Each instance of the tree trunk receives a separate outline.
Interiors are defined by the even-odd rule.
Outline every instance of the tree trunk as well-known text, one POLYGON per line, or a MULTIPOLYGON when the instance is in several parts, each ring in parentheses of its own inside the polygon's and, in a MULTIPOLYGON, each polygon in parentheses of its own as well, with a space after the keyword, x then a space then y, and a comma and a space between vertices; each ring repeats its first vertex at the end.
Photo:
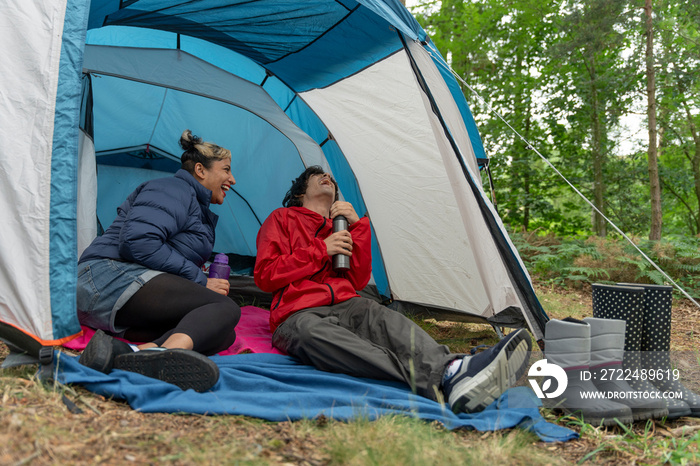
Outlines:
MULTIPOLYGON (((692 161, 692 165, 694 180, 694 184, 696 197, 698 201, 698 205, 700 206, 700 141, 699 142, 696 137, 695 151, 694 156, 692 161)), ((700 231, 700 207, 699 207, 695 217, 696 221, 697 231, 700 231)))
MULTIPOLYGON (((531 117, 530 106, 526 103, 531 100, 524 94, 529 91, 520 88, 514 103, 514 113, 518 122, 522 122, 524 140, 516 141, 514 147, 519 148, 515 151, 520 157, 520 162, 517 169, 518 173, 513 172, 513 177, 520 177, 524 194, 522 223, 523 231, 529 231, 529 223, 531 216, 531 183, 532 185, 528 145, 526 141, 530 139, 531 123, 531 117)), ((515 76, 521 76, 525 61, 522 55, 522 47, 518 47, 515 59, 515 76)))
POLYGON ((591 111, 592 133, 592 149, 594 205, 603 215, 594 210, 593 216, 593 230, 598 237, 606 237, 606 222, 603 216, 605 212, 604 202, 605 186, 603 175, 604 156, 602 146, 602 134, 598 94, 595 81, 596 77, 595 68, 591 64, 591 111))
POLYGON ((646 61, 647 93, 648 104, 647 108, 648 118, 648 133, 649 137, 648 152, 648 165, 651 211, 651 226, 649 236, 650 240, 661 240, 662 224, 661 193, 659 179, 657 143, 657 136, 655 72, 654 65, 653 40, 652 5, 651 0, 645 0, 646 28, 646 51, 645 55, 646 61))

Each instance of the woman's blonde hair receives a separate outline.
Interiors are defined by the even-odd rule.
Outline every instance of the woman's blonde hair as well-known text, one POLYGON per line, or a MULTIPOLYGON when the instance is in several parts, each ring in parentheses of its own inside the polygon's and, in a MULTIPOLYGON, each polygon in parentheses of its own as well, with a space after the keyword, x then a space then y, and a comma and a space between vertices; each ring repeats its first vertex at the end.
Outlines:
POLYGON ((194 175, 195 164, 200 163, 206 168, 210 168, 211 164, 215 161, 223 160, 231 158, 231 152, 227 149, 221 147, 212 143, 202 141, 202 139, 194 135, 188 128, 182 134, 179 143, 184 151, 181 157, 181 167, 194 175))

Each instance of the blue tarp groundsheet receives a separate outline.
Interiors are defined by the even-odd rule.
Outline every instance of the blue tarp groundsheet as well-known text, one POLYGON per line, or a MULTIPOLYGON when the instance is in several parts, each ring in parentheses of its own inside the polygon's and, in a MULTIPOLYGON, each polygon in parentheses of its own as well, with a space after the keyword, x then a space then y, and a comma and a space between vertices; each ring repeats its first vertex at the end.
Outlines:
POLYGON ((144 412, 187 413, 214 415, 244 415, 276 422, 315 418, 321 416, 336 420, 375 419, 383 415, 400 414, 429 421, 438 421, 450 430, 462 428, 490 431, 518 427, 535 432, 543 441, 566 441, 578 437, 574 431, 545 421, 539 413, 540 402, 529 387, 517 387, 509 390, 490 406, 480 413, 455 415, 446 406, 413 394, 405 384, 356 378, 346 375, 323 372, 302 364, 292 357, 275 354, 246 354, 212 357, 220 369, 220 379, 210 392, 198 393, 192 390, 182 391, 176 386, 134 373, 116 370, 109 374, 104 374, 80 365, 77 358, 57 351, 55 379, 62 383, 80 385, 97 394, 127 401, 132 408, 144 412))

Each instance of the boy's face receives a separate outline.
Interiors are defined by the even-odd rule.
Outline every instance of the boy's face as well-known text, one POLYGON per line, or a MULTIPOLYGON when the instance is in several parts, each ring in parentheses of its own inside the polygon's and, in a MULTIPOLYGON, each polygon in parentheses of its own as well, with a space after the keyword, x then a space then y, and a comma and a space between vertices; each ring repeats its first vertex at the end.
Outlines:
POLYGON ((306 196, 309 197, 315 197, 319 195, 329 195, 333 201, 335 200, 336 190, 336 183, 329 173, 325 173, 321 174, 314 174, 309 177, 307 181, 306 196))

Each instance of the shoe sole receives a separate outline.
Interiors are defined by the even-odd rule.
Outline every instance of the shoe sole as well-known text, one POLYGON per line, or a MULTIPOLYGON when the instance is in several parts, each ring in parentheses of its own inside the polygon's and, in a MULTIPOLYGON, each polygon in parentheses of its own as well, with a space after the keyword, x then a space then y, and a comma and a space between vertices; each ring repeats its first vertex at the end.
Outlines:
POLYGON ((453 394, 456 401, 451 405, 454 413, 465 412, 469 413, 481 411, 501 396, 507 389, 512 387, 525 372, 531 349, 530 337, 526 330, 520 329, 499 352, 491 363, 479 372, 466 384, 458 392, 453 394))
POLYGON ((114 368, 137 373, 169 383, 173 384, 184 390, 192 389, 198 392, 206 391, 215 385, 219 377, 219 370, 217 365, 209 358, 193 351, 178 349, 171 349, 162 351, 154 351, 144 350, 134 353, 117 356, 114 361, 114 368))
POLYGON ((112 338, 103 332, 98 330, 91 338, 86 347, 83 351, 79 358, 79 363, 83 365, 103 373, 108 373, 112 370, 113 356, 112 338))
POLYGON ((636 421, 651 419, 660 419, 664 417, 668 417, 669 411, 665 408, 631 408, 633 416, 633 420, 636 421))

